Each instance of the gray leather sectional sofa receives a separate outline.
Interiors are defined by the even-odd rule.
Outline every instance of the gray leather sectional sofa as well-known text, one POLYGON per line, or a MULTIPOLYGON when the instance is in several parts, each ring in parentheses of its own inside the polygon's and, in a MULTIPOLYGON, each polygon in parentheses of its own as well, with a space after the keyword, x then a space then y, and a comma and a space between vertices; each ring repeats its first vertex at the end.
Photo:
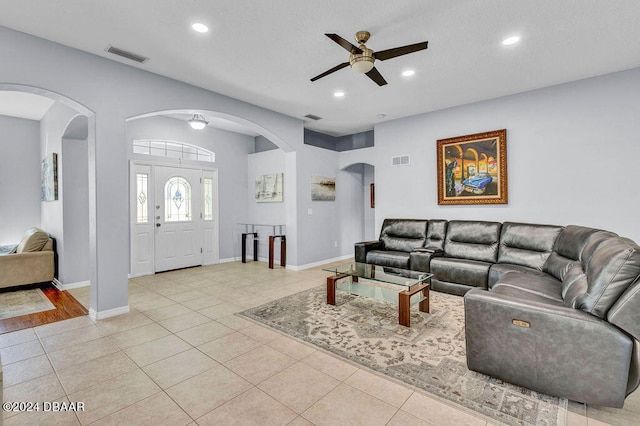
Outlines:
POLYGON ((607 231, 573 225, 562 226, 500 222, 402 219, 385 219, 379 240, 355 244, 356 261, 416 271, 433 273, 431 289, 464 296, 467 363, 470 369, 543 393, 601 406, 622 407, 626 396, 637 388, 640 380, 640 247, 632 241, 607 231))

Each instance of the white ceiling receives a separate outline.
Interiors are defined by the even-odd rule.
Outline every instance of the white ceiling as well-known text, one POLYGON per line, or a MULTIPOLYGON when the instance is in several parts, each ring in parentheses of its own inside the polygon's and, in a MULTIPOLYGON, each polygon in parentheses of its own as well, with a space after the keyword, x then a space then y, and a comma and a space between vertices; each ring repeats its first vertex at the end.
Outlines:
POLYGON ((301 119, 307 114, 319 115, 323 120, 306 122, 304 127, 334 135, 343 135, 368 130, 381 121, 427 112, 640 66, 640 0, 397 0, 326 0, 322 1, 288 0, 266 1, 244 0, 109 0, 0 0, 0 25, 35 35, 143 69, 189 83, 301 119), (389 84, 380 88, 366 77, 346 68, 313 83, 309 79, 348 59, 348 53, 323 34, 336 33, 351 41, 357 30, 369 30, 372 35, 366 46, 376 51, 429 40, 429 49, 375 64, 389 84), (151 60, 139 65, 104 52, 108 44, 147 56, 151 60), (514 34, 521 35, 521 43, 508 48, 501 46, 501 39, 514 34), (197 21, 207 24, 211 31, 204 35, 193 32, 190 25, 197 21), (409 79, 399 74, 408 67, 417 73, 409 79), (343 99, 336 99, 331 94, 339 89, 347 93, 343 99))
POLYGON ((49 109, 54 102, 53 100, 42 96, 29 93, 13 91, 0 91, 0 115, 9 116, 39 121, 49 109))

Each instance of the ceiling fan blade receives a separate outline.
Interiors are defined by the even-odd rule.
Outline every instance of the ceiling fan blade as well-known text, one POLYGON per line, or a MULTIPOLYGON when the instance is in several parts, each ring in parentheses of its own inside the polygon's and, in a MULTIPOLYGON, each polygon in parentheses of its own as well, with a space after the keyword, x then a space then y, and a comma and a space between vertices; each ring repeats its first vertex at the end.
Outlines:
POLYGON ((396 48, 394 48, 377 52, 374 53, 375 58, 382 61, 404 55, 422 50, 427 49, 428 42, 422 42, 414 44, 396 48))
POLYGON ((326 33, 325 35, 351 53, 362 53, 362 50, 348 41, 336 34, 328 34, 326 33))
POLYGON ((366 73, 366 75, 380 86, 386 85, 388 83, 387 82, 378 71, 375 67, 370 70, 370 71, 366 73))
POLYGON ((330 74, 348 66, 349 66, 349 62, 344 62, 317 76, 311 79, 312 82, 317 80, 330 74))

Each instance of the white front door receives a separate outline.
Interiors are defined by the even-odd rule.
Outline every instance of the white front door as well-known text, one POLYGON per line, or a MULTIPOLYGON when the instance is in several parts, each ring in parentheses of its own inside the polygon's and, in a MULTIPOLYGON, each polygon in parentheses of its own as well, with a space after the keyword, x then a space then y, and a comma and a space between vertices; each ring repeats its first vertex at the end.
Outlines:
POLYGON ((201 169, 144 163, 132 162, 130 179, 131 185, 131 276, 135 277, 168 270, 200 265, 214 264, 219 262, 218 196, 217 169, 201 169))
POLYGON ((159 166, 155 166, 155 204, 154 209, 155 231, 155 272, 159 272, 203 264, 203 246, 201 200, 202 189, 201 184, 202 170, 159 166))

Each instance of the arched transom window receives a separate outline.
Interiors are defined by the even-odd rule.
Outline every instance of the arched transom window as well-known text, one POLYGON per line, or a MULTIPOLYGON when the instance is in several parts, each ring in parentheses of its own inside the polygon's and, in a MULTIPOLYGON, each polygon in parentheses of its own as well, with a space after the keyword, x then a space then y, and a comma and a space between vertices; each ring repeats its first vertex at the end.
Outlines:
POLYGON ((215 162, 215 153, 206 149, 193 145, 185 143, 173 141, 150 139, 143 140, 133 140, 133 153, 140 154, 182 159, 203 161, 210 162, 215 162))

